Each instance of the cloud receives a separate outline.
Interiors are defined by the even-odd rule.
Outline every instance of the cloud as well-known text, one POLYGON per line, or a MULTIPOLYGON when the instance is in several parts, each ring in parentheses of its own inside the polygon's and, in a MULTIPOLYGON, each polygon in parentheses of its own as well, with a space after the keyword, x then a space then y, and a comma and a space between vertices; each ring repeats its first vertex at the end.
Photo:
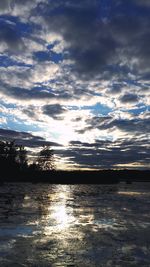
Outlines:
POLYGON ((10 0, 1 0, 0 3, 0 13, 2 13, 2 14, 6 12, 9 12, 10 10, 10 0))
POLYGON ((60 150, 56 151, 59 155, 70 159, 69 163, 76 167, 85 168, 101 169, 108 168, 120 168, 121 165, 125 165, 129 168, 134 168, 134 166, 138 168, 144 165, 145 168, 149 166, 150 159, 149 156, 150 150, 145 139, 141 140, 134 138, 128 141, 124 139, 121 139, 115 142, 109 141, 100 141, 96 140, 92 143, 88 143, 76 141, 71 141, 69 149, 64 151, 60 150))
POLYGON ((54 12, 55 16, 52 15, 46 16, 44 18, 48 26, 49 31, 58 33, 58 34, 62 35, 67 44, 70 49, 69 52, 70 56, 75 62, 75 71, 82 74, 87 74, 86 76, 94 74, 98 74, 101 69, 102 71, 105 65, 109 64, 110 60, 113 56, 116 47, 113 38, 109 32, 109 28, 102 23, 97 26, 97 18, 98 16, 97 5, 93 3, 85 6, 82 5, 80 1, 78 3, 73 5, 72 6, 70 0, 68 5, 61 5, 63 12, 59 11, 57 16, 57 10, 59 10, 58 6, 54 12))
POLYGON ((130 120, 115 120, 113 121, 108 125, 105 127, 111 128, 115 126, 116 127, 123 131, 128 132, 126 133, 130 132, 129 133, 131 132, 135 134, 136 133, 140 135, 141 134, 145 134, 150 132, 150 119, 142 119, 144 120, 138 119, 134 119, 130 120))
POLYGON ((16 99, 21 100, 43 99, 54 98, 55 96, 55 95, 47 90, 42 89, 44 88, 39 87, 35 88, 31 88, 30 90, 23 88, 16 87, 12 87, 6 86, 8 87, 4 87, 4 89, 2 89, 5 95, 9 96, 16 99))
POLYGON ((7 119, 5 117, 1 117, 0 120, 0 124, 6 124, 7 123, 7 119))
POLYGON ((150 7, 150 4, 149 0, 133 0, 135 3, 136 4, 140 6, 150 7))
POLYGON ((12 23, 11 21, 7 21, 2 19, 0 21, 1 32, 0 30, 0 42, 5 44, 6 46, 5 50, 10 49, 8 50, 15 51, 22 50, 24 46, 22 39, 21 32, 19 32, 17 27, 16 24, 17 23, 12 23))
POLYGON ((16 131, 7 129, 0 129, 0 139, 3 140, 12 140, 16 142, 16 144, 21 145, 23 145, 27 147, 40 147, 45 145, 54 146, 62 146, 59 144, 54 142, 46 141, 43 137, 37 136, 32 135, 31 133, 23 132, 16 131))
POLYGON ((112 133, 117 129, 127 134, 133 134, 131 135, 140 134, 138 135, 142 134, 146 135, 147 134, 150 132, 150 118, 131 118, 133 119, 125 118, 114 118, 111 116, 106 116, 102 117, 98 116, 94 116, 88 119, 87 118, 85 127, 77 130, 78 133, 82 133, 83 135, 86 131, 90 131, 93 129, 99 129, 100 131, 107 130, 111 131, 112 133))
POLYGON ((34 87, 28 90, 28 88, 12 87, 6 86, 2 88, 2 92, 6 95, 12 98, 14 98, 20 100, 28 100, 30 103, 30 100, 46 100, 51 99, 56 101, 56 99, 69 99, 71 96, 64 91, 60 92, 58 98, 54 91, 50 88, 44 88, 40 86, 34 87))
POLYGON ((16 17, 20 17, 18 18, 22 21, 26 21, 30 18, 32 11, 36 8, 37 4, 41 2, 41 3, 47 1, 45 0, 32 0, 34 1, 26 0, 1 0, 0 3, 0 14, 4 14, 9 15, 16 17))
MULTIPOLYGON (((139 3, 141 1, 136 1, 128 3, 129 7, 128 9, 123 9, 126 5, 124 1, 120 1, 120 9, 118 8, 118 4, 114 0, 112 5, 108 4, 107 9, 110 11, 105 15, 105 6, 97 1, 77 1, 76 3, 72 3, 72 1, 56 1, 55 4, 51 1, 48 2, 43 0, 44 1, 33 1, 32 6, 29 11, 29 15, 32 19, 28 22, 33 26, 32 18, 35 25, 39 23, 38 19, 43 19, 41 25, 41 32, 38 28, 37 34, 43 33, 51 36, 54 35, 60 36, 64 39, 67 51, 66 58, 73 60, 72 69, 78 76, 89 80, 95 77, 105 78, 106 79, 116 75, 121 76, 125 75, 125 66, 127 71, 126 76, 130 73, 148 71, 149 65, 149 30, 150 23, 148 15, 143 16, 141 12, 136 15, 136 9, 134 16, 128 12, 130 10, 130 6, 135 2, 139 3)), ((10 49, 14 47, 18 48, 23 46, 23 41, 17 27, 8 24, 4 26, 2 37, 10 49)), ((24 8, 24 1, 13 1, 12 10, 12 15, 15 7, 24 8)), ((29 37, 30 31, 25 36, 30 39, 29 37)), ((4 5, 8 6, 8 1, 5 5, 3 1, 2 7, 4 5)), ((47 56, 47 51, 41 51, 41 53, 45 53, 47 56)), ((30 0, 27 6, 30 6, 30 0)), ((147 1, 142 1, 143 3, 147 3, 147 1)))
POLYGON ((138 101, 138 96, 134 94, 129 94, 131 93, 127 94, 126 94, 121 97, 120 100, 122 103, 137 103, 138 101))
MULTIPOLYGON (((144 138, 148 138, 149 129, 149 90, 150 51, 149 47, 150 39, 150 25, 149 0, 121 0, 117 1, 79 0, 75 1, 69 0, 4 0, 0 0, 0 24, 1 28, 0 37, 0 95, 5 107, 2 112, 6 119, 1 119, 1 123, 6 123, 3 127, 15 129, 29 129, 30 133, 35 131, 34 125, 37 125, 39 132, 46 138, 63 143, 67 146, 68 142, 72 140, 67 150, 60 151, 70 163, 84 166, 88 166, 88 161, 93 162, 93 166, 115 166, 119 155, 123 157, 118 160, 120 164, 126 163, 125 154, 133 163, 131 153, 123 153, 126 139, 132 138, 133 144, 131 152, 135 154, 134 162, 139 161, 142 165, 142 159, 138 159, 139 146, 146 145, 144 138), (98 159, 102 152, 106 161, 99 165, 98 159), (141 145, 133 137, 137 135, 142 138, 141 145), (107 140, 101 143, 94 140, 107 140), (117 144, 120 137, 124 140, 117 144), (47 125, 51 125, 51 131, 47 125)), ((31 141, 40 142, 36 134, 27 138, 31 146, 31 141)), ((21 137, 22 142, 26 142, 25 137, 21 137)), ((47 142, 43 138, 41 142, 47 142)), ((12 132, 12 136, 16 135, 12 132)))
POLYGON ((120 1, 120 8, 119 10, 118 5, 114 0, 112 5, 108 3, 109 13, 105 18, 101 15, 104 14, 103 5, 97 1, 89 2, 85 6, 80 0, 76 3, 72 4, 72 1, 63 2, 61 1, 55 1, 58 3, 52 7, 49 5, 42 6, 41 13, 50 33, 57 33, 63 37, 69 49, 69 57, 74 60, 73 70, 81 77, 86 77, 86 79, 90 79, 94 76, 106 77, 110 77, 122 72, 122 66, 125 66, 129 72, 141 72, 149 66, 148 60, 149 56, 148 42, 149 40, 149 28, 150 24, 148 15, 143 16, 141 12, 136 15, 136 9, 134 17, 130 12, 130 6, 133 3, 128 3, 129 7, 128 9, 123 9, 126 5, 124 1, 120 1))
MULTIPOLYGON (((2 85, 5 90, 1 89, 6 94, 15 99, 15 97, 21 100, 29 98, 34 99, 50 99, 55 96, 59 99, 79 99, 82 95, 86 102, 89 95, 93 98, 94 93, 101 94, 108 102, 108 94, 105 94, 106 90, 111 94, 112 99, 109 104, 113 102, 113 93, 115 93, 118 102, 114 100, 115 105, 119 105, 119 100, 124 105, 128 103, 122 98, 123 82, 127 82, 127 77, 130 81, 131 72, 137 75, 140 70, 144 76, 145 69, 148 70, 149 62, 148 57, 148 53, 149 34, 148 36, 149 23, 148 16, 142 17, 141 13, 134 17, 129 14, 124 13, 121 8, 125 4, 121 1, 120 8, 115 4, 108 6, 109 12, 104 19, 104 7, 97 1, 77 1, 75 4, 70 1, 62 1, 50 2, 44 1, 33 1, 32 6, 28 14, 30 18, 28 22, 20 23, 20 16, 13 18, 13 10, 17 7, 23 8, 25 1, 14 1, 12 6, 11 15, 7 21, 3 19, 6 28, 12 31, 13 38, 8 39, 2 33, 2 38, 5 40, 7 56, 12 56, 14 66, 9 66, 6 68, 1 68, 1 77, 2 85), (63 43, 64 47, 64 52, 61 47, 61 53, 55 53, 54 57, 52 56, 56 47, 63 43), (8 87, 11 79, 12 94, 8 87), (13 48, 10 42, 14 43, 14 47, 17 51, 17 55, 13 48), (93 82, 97 82, 97 86, 93 86, 93 82), (103 83, 110 81, 109 85, 103 83), (18 89, 18 98, 16 93, 15 93, 18 89), (49 36, 49 43, 46 36, 49 36), (58 60, 57 64, 54 60, 58 60), (128 14, 128 21, 126 18, 128 14)), ((128 88, 131 94, 139 94, 139 87, 134 88, 128 88)), ((124 92, 126 96, 129 92, 124 92)), ((145 92, 142 97, 145 102, 144 96, 145 92)), ((137 95, 137 100, 141 100, 137 95)))
POLYGON ((44 114, 53 118, 57 120, 63 119, 62 118, 60 115, 64 114, 67 110, 59 104, 54 104, 52 105, 44 105, 43 108, 43 114, 44 114))

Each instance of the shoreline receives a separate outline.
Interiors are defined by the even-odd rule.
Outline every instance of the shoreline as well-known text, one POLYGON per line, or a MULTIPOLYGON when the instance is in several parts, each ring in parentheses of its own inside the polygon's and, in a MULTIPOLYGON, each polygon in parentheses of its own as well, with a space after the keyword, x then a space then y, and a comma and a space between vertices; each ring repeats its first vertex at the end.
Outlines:
POLYGON ((148 170, 141 171, 133 170, 121 170, 115 171, 111 170, 95 171, 31 171, 25 170, 27 171, 21 171, 14 173, 6 173, 0 176, 0 183, 9 182, 24 182, 39 183, 62 184, 116 184, 121 182, 125 182, 129 184, 133 182, 150 182, 150 171, 148 170))

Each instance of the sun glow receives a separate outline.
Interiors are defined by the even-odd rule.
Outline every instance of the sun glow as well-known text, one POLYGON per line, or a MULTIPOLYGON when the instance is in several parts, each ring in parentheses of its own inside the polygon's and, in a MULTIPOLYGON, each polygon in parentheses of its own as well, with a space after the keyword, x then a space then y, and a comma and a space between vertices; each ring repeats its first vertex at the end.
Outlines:
POLYGON ((72 219, 67 213, 65 205, 59 205, 61 206, 56 206, 55 209, 54 214, 53 212, 52 216, 56 221, 56 223, 59 229, 63 229, 69 226, 69 223, 72 219))

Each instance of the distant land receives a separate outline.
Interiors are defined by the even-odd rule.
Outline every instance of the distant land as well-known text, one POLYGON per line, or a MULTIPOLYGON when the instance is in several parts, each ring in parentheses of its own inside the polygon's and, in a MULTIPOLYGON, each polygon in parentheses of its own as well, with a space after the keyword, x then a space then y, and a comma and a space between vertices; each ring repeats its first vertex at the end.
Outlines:
POLYGON ((1 183, 8 182, 23 182, 40 183, 63 184, 107 184, 118 183, 124 181, 127 183, 138 182, 150 182, 150 170, 110 170, 88 171, 31 171, 28 170, 24 171, 19 171, 12 173, 7 174, 3 173, 0 174, 0 181, 1 183))
POLYGON ((27 155, 27 150, 21 145, 16 145, 14 141, 0 141, 0 183, 9 182, 21 182, 42 183, 65 184, 104 184, 119 183, 120 181, 124 181, 128 183, 132 183, 134 181, 150 181, 150 170, 145 169, 141 170, 130 170, 126 169, 120 170, 107 169, 101 170, 74 170, 70 171, 64 170, 56 170, 55 165, 53 154, 53 150, 48 146, 44 146, 36 156, 33 163, 29 164, 29 159, 27 155))

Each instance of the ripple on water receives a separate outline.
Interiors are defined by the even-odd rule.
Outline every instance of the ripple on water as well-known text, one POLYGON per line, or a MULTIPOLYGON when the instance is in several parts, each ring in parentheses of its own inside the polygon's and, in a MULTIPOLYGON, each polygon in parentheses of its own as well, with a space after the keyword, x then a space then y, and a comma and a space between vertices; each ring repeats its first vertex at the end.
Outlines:
POLYGON ((117 185, 57 185, 35 184, 4 184, 0 189, 0 266, 36 266, 40 267, 45 266, 49 267, 64 266, 88 267, 95 266, 117 267, 136 266, 148 266, 150 259, 149 243, 150 245, 149 201, 150 191, 147 185, 136 184, 128 185, 123 184, 117 185))

